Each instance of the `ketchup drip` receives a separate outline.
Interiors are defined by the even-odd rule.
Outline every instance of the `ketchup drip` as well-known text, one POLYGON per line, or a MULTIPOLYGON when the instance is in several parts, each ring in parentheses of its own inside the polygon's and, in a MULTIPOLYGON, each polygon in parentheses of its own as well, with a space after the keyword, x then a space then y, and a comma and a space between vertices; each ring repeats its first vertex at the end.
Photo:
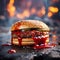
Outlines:
POLYGON ((40 41, 40 39, 39 38, 34 35, 36 35, 36 31, 32 31, 32 38, 34 41, 36 46, 40 41))
POLYGON ((42 37, 40 41, 40 43, 45 44, 45 42, 47 39, 47 37, 42 37))
MULTIPOLYGON (((36 32, 32 33, 32 38, 34 40, 35 43, 35 45, 45 44, 45 43, 48 37, 46 37, 43 35, 43 32, 42 33, 40 33, 40 35, 37 35, 37 33, 36 32), (36 35, 37 35, 37 36, 36 35)), ((39 32, 38 33, 39 33, 39 32)))
MULTIPOLYGON (((22 44, 22 39, 25 38, 32 38, 33 39, 35 43, 34 44, 34 49, 36 47, 40 48, 42 43, 44 46, 45 44, 45 43, 48 37, 45 35, 44 36, 44 32, 36 31, 37 30, 28 31, 24 31, 16 30, 18 31, 14 31, 13 30, 12 35, 15 34, 17 39, 18 39, 19 45, 20 46, 22 46, 21 42, 22 44)), ((13 41, 13 36, 12 39, 13 41)), ((13 44, 13 43, 12 42, 12 44, 13 44)))
POLYGON ((21 45, 22 39, 21 37, 18 37, 19 44, 21 47, 22 43, 21 45))
POLYGON ((22 39, 21 36, 21 32, 20 31, 18 32, 17 33, 19 44, 21 46, 22 39))

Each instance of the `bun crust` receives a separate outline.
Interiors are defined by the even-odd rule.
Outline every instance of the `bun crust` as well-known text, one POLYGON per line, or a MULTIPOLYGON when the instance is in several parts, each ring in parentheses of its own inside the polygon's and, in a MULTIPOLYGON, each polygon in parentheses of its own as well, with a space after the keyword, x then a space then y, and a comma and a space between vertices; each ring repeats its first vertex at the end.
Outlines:
POLYGON ((22 20, 24 21, 19 21, 12 25, 11 30, 12 31, 21 29, 28 28, 38 28, 44 31, 45 30, 46 31, 50 31, 49 27, 43 22, 38 20, 22 20))

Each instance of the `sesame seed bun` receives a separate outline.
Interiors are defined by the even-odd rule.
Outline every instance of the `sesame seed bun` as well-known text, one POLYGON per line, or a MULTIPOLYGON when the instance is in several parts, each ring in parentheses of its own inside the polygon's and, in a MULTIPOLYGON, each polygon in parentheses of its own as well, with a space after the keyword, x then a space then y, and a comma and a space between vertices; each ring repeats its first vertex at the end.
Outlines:
POLYGON ((12 25, 11 30, 11 31, 23 29, 32 28, 39 28, 40 31, 50 31, 49 27, 43 22, 38 20, 21 20, 23 21, 19 21, 12 25))

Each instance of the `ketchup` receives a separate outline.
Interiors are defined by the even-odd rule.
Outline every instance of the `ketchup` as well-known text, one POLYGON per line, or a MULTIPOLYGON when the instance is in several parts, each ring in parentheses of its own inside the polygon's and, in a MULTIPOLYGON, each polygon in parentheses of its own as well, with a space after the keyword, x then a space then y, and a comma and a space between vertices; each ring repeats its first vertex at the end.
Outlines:
MULTIPOLYGON (((32 38, 33 39, 35 43, 34 44, 35 46, 38 45, 40 46, 41 44, 45 44, 46 41, 48 37, 45 37, 47 36, 43 33, 45 32, 41 32, 36 30, 29 31, 31 30, 27 31, 23 31, 17 30, 18 31, 13 31, 12 34, 15 34, 17 39, 18 39, 19 45, 19 46, 23 45, 20 43, 22 43, 22 39, 25 38, 32 38)), ((13 36, 13 38, 14 38, 14 37, 13 36)))

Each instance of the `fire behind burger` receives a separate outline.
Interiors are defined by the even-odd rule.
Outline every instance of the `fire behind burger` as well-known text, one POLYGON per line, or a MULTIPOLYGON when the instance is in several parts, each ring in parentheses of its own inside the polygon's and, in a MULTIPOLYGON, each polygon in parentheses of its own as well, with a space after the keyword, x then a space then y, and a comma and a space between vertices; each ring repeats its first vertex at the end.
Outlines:
POLYGON ((38 46, 45 44, 49 42, 49 27, 44 23, 40 21, 36 20, 24 20, 22 21, 16 22, 16 23, 12 25, 11 30, 11 42, 13 45, 17 45, 22 46, 33 45, 35 46, 38 45, 36 46, 40 45, 38 46))

